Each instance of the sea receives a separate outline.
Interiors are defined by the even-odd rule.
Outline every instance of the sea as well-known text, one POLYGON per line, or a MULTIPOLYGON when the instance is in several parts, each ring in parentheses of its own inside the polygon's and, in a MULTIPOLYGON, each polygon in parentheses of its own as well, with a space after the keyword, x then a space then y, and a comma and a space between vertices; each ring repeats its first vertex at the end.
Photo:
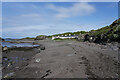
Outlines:
MULTIPOLYGON (((3 42, 1 44, 4 48, 5 46, 10 47, 14 47, 12 46, 21 47, 31 47, 40 46, 32 43, 13 43, 7 42, 3 42)), ((5 39, 5 41, 13 41, 15 39, 5 39)))

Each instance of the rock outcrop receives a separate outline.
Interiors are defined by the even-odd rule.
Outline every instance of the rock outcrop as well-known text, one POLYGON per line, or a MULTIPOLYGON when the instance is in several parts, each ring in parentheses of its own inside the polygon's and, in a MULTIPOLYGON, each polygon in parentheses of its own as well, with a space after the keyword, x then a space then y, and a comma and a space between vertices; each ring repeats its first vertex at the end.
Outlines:
POLYGON ((111 42, 120 42, 120 19, 119 19, 115 21, 109 26, 107 26, 97 30, 92 30, 87 34, 84 36, 84 41, 86 41, 98 43, 111 42))
POLYGON ((47 38, 47 36, 43 35, 39 35, 41 36, 38 36, 34 39, 37 40, 43 40, 47 38))

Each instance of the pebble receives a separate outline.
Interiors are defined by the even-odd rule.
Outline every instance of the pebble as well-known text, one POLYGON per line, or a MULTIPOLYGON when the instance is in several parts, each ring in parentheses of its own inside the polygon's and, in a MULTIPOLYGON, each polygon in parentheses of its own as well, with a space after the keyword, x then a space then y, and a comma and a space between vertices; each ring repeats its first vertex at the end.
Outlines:
POLYGON ((4 76, 4 78, 10 78, 14 76, 15 74, 15 72, 12 72, 4 76))
POLYGON ((119 76, 117 72, 116 75, 117 76, 119 76))
POLYGON ((79 64, 82 64, 84 62, 79 62, 79 64))
POLYGON ((51 70, 47 70, 46 73, 50 74, 51 72, 52 74, 51 70))
POLYGON ((42 49, 40 50, 45 50, 45 47, 43 46, 39 47, 42 49))
POLYGON ((6 45, 3 49, 4 51, 8 49, 8 47, 6 45))
POLYGON ((38 72, 39 71, 35 71, 36 75, 38 72))
POLYGON ((6 61, 8 61, 8 59, 6 58, 3 59, 6 61))
POLYGON ((10 62, 7 66, 8 69, 12 64, 10 62))
POLYGON ((18 69, 20 67, 14 67, 18 69))
POLYGON ((40 59, 36 59, 35 63, 36 61, 37 63, 40 62, 40 59))

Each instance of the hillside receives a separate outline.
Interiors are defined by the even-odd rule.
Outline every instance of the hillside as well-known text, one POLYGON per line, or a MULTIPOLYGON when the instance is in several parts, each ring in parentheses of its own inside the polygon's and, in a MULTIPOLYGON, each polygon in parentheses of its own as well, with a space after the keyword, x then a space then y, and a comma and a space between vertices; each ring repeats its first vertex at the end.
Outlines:
POLYGON ((70 32, 68 32, 60 34, 50 35, 51 36, 40 35, 35 38, 35 40, 42 40, 48 38, 52 38, 52 36, 75 36, 73 35, 78 36, 78 40, 81 41, 86 41, 98 43, 105 42, 120 42, 120 18, 118 19, 111 24, 112 25, 106 26, 104 27, 96 30, 92 30, 88 32, 84 31, 70 32))
POLYGON ((89 31, 89 34, 88 35, 93 37, 92 41, 94 42, 110 42, 115 41, 120 42, 120 17, 119 19, 115 21, 110 25, 97 30, 93 30, 89 31), (98 40, 99 40, 100 41, 98 41, 98 40))

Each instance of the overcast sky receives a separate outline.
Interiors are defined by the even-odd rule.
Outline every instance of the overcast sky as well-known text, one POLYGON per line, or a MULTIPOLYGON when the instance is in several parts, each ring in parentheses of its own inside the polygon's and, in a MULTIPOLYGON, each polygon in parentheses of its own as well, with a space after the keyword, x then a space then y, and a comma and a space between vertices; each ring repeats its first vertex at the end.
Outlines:
POLYGON ((30 37, 34 37, 38 35, 49 35, 66 32, 83 31, 88 31, 92 29, 96 29, 109 25, 115 20, 118 18, 118 3, 116 2, 91 2, 87 3, 83 2, 79 3, 80 2, 75 3, 71 2, 47 2, 16 2, 6 3, 8 2, 2 4, 2 10, 3 16, 2 14, 3 20, 2 35, 5 39, 6 37, 13 38, 30 37))

